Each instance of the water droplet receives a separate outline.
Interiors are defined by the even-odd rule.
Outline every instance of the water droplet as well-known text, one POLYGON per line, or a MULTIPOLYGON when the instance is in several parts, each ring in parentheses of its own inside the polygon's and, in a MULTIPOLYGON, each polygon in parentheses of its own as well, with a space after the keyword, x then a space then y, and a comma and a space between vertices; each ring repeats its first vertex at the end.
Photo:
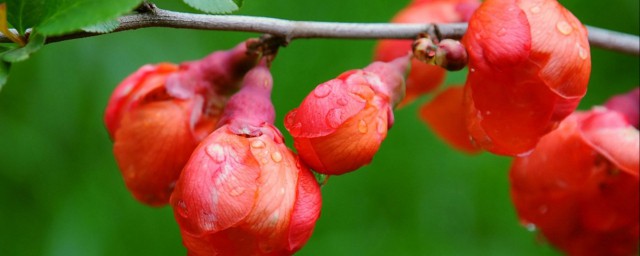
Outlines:
POLYGON ((533 13, 539 13, 541 9, 540 8, 539 6, 535 6, 533 7, 529 10, 533 13))
POLYGON ((565 35, 567 35, 571 33, 573 29, 571 25, 565 21, 562 21, 557 23, 556 27, 559 32, 565 35))
POLYGON ((578 49, 578 53, 580 58, 584 60, 586 60, 588 57, 588 52, 581 44, 577 43, 576 42, 576 46, 578 49))
POLYGON ((525 157, 530 155, 534 150, 535 149, 532 149, 528 151, 521 153, 515 155, 518 157, 525 157))
POLYGON ((501 28, 497 33, 498 36, 502 36, 506 35, 506 30, 505 28, 501 28))
POLYGON ((367 123, 362 119, 361 118, 358 124, 358 130, 359 132, 365 134, 363 133, 367 133, 368 130, 367 123))
POLYGON ((380 134, 384 134, 387 130, 387 122, 385 122, 382 118, 378 117, 377 122, 377 128, 376 128, 378 133, 380 134))
POLYGON ((224 161, 225 159, 224 148, 219 144, 215 143, 210 145, 205 148, 206 153, 215 161, 219 163, 224 161))
POLYGON ((285 122, 286 126, 292 126, 295 120, 296 115, 297 111, 293 110, 295 111, 292 111, 285 116, 285 122))
POLYGON ((303 123, 299 122, 295 124, 289 128, 289 130, 292 134, 292 135, 296 136, 295 135, 300 133, 302 128, 302 124, 303 123))
POLYGON ((535 232, 537 229, 536 225, 532 223, 527 223, 526 225, 525 223, 525 227, 528 231, 532 232, 535 232))
POLYGON ((176 205, 177 205, 177 210, 180 216, 182 216, 184 218, 188 218, 188 210, 186 206, 186 204, 183 200, 179 200, 176 205))
POLYGON ((341 106, 346 106, 348 102, 347 101, 345 98, 342 97, 337 100, 337 104, 341 106))
POLYGON ((475 72, 476 71, 475 68, 470 68, 470 72, 475 72))
POLYGON ((324 83, 326 84, 321 84, 316 87, 313 92, 316 97, 321 98, 326 97, 331 92, 331 88, 328 84, 324 83))
POLYGON ((271 155, 272 160, 277 163, 281 161, 283 157, 281 153, 277 151, 275 153, 274 151, 271 155))
POLYGON ((336 109, 331 109, 328 113, 326 117, 327 124, 332 128, 336 128, 342 124, 342 110, 338 108, 334 108, 336 109))
POLYGON ((233 188, 230 192, 230 195, 236 197, 234 196, 238 196, 244 193, 245 192, 245 188, 241 187, 237 187, 233 188))
POLYGON ((263 141, 259 140, 254 140, 253 142, 252 140, 251 147, 256 148, 263 148, 265 147, 265 143, 263 141))

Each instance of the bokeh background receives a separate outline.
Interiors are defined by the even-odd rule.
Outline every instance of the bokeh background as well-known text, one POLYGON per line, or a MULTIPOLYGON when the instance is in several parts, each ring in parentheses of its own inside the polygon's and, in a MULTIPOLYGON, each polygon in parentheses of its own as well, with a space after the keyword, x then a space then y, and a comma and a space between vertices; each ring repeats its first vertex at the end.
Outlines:
MULTIPOLYGON (((186 255, 170 208, 149 208, 135 201, 126 189, 111 153, 111 145, 102 122, 103 111, 111 91, 122 79, 145 63, 176 62, 198 59, 215 50, 229 48, 240 41, 258 34, 234 32, 182 30, 165 28, 149 28, 47 45, 29 60, 14 65, 8 83, 0 94, 0 255, 94 256, 105 255, 186 255)), ((511 159, 487 154, 468 156, 451 149, 436 137, 417 117, 418 106, 428 100, 428 96, 396 112, 396 123, 371 164, 354 173, 332 178, 322 190, 324 201, 322 213, 313 236, 298 255, 559 255, 532 232, 520 226, 510 200, 507 174, 511 159)), ((272 67, 275 83, 273 98, 277 111, 277 125, 282 129, 283 116, 298 104, 312 88, 346 70, 363 67, 371 61, 374 40, 300 39, 282 49, 272 67)), ((325 0, 321 1, 248 0, 238 14, 301 20, 355 22, 386 22, 409 1, 325 0)), ((588 93, 579 108, 586 109, 605 100, 613 94, 622 93, 639 84, 639 58, 592 48, 593 70, 588 93)), ((593 1, 560 1, 586 24, 635 34, 639 33, 638 0, 593 1)), ((158 7, 178 11, 197 12, 179 1, 157 0, 158 7)), ((447 84, 463 84, 466 71, 449 73, 447 84)))

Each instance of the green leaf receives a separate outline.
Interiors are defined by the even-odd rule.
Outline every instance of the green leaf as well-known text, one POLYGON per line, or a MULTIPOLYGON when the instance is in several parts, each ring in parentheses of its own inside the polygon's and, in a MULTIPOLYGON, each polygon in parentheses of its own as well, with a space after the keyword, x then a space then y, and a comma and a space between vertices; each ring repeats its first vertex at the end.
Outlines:
POLYGON ((242 6, 243 0, 182 0, 187 4, 199 10, 204 12, 217 14, 222 13, 229 13, 238 10, 242 6))
POLYGON ((79 30, 85 27, 112 20, 130 11, 140 4, 143 0, 7 0, 7 15, 9 21, 22 35, 27 28, 36 28, 39 32, 46 36, 59 35, 79 30))
POLYGON ((17 62, 22 61, 28 59, 30 55, 38 50, 45 44, 46 38, 45 36, 39 33, 32 33, 30 36, 29 41, 24 47, 18 48, 13 49, 3 53, 2 58, 3 62, 17 62))
POLYGON ((88 26, 81 29, 84 31, 94 33, 108 33, 114 31, 120 24, 120 23, 117 19, 115 20, 111 20, 106 22, 102 22, 91 26, 88 26))
POLYGON ((38 24, 46 15, 45 0, 6 0, 7 10, 7 18, 8 22, 16 28, 21 35, 24 35, 24 32, 29 28, 33 27, 38 24))

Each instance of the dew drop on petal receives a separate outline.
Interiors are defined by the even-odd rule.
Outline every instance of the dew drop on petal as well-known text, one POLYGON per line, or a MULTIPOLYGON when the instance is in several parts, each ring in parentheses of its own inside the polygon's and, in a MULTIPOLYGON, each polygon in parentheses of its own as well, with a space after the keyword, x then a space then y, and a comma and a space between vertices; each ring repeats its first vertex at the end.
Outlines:
POLYGON ((572 31, 573 29, 571 25, 565 21, 561 21, 556 24, 556 27, 559 32, 565 35, 569 35, 572 31))
POLYGON ((525 227, 528 231, 532 232, 535 232, 537 229, 536 225, 532 223, 527 223, 526 225, 525 223, 525 227))
POLYGON ((337 100, 337 104, 341 106, 346 106, 348 102, 347 101, 345 98, 342 97, 337 100))
POLYGON ((331 88, 328 84, 324 83, 326 84, 321 84, 315 88, 313 92, 316 97, 321 98, 325 97, 330 94, 331 90, 331 88))
POLYGON ((576 47, 578 48, 578 52, 579 56, 581 59, 586 60, 588 56, 588 52, 587 51, 580 43, 576 43, 576 47))
POLYGON ((251 142, 251 147, 256 148, 263 148, 265 147, 265 143, 263 141, 259 140, 255 140, 251 142))
POLYGON ((238 196, 244 193, 245 192, 245 188, 243 187, 237 187, 233 188, 230 192, 230 195, 236 197, 234 196, 238 196))
POLYGON ((358 124, 358 130, 359 132, 365 134, 363 133, 367 133, 368 129, 367 124, 363 119, 361 119, 358 124))
POLYGON ((475 68, 470 68, 470 72, 472 72, 472 73, 476 71, 475 68))
POLYGON ((301 131, 302 127, 302 123, 300 122, 299 122, 295 124, 289 128, 291 133, 294 134, 299 134, 301 131))
POLYGON ((505 28, 501 28, 497 33, 498 36, 502 36, 506 35, 506 30, 505 28))
POLYGON ((329 111, 326 117, 327 124, 332 128, 336 128, 342 124, 342 110, 338 108, 334 108, 329 111))
POLYGON ((223 147, 219 144, 215 143, 214 144, 208 145, 205 149, 206 153, 215 161, 219 163, 224 161, 226 157, 225 156, 223 147))
POLYGON ((530 11, 535 14, 535 13, 539 13, 541 9, 540 8, 539 6, 535 6, 531 8, 530 11))
POLYGON ((283 158, 282 154, 280 152, 276 151, 271 154, 271 156, 272 160, 277 163, 281 161, 283 158))
POLYGON ((285 116, 285 124, 288 126, 292 126, 296 116, 297 111, 293 111, 291 112, 285 116))
POLYGON ((177 203, 177 208, 178 214, 184 218, 187 218, 188 216, 188 210, 186 206, 186 204, 183 200, 179 200, 177 203))
POLYGON ((533 154, 534 149, 530 149, 532 150, 529 150, 525 152, 517 154, 515 155, 518 157, 524 157, 529 156, 532 152, 533 154))

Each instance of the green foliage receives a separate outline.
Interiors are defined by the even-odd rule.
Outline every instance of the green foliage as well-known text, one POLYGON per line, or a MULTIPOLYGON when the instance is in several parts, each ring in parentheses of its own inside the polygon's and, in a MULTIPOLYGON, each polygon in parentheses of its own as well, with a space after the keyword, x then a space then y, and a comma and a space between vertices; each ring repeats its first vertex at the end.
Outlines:
POLYGON ((184 2, 193 7, 201 11, 209 13, 229 13, 238 10, 242 6, 243 0, 184 0, 184 2))
POLYGON ((15 48, 2 53, 2 60, 5 62, 11 62, 9 63, 23 61, 29 58, 30 55, 40 49, 44 45, 46 38, 45 36, 39 33, 31 33, 28 43, 23 47, 15 48))
POLYGON ((59 35, 78 30, 84 27, 93 25, 111 20, 131 10, 141 3, 143 0, 112 0, 106 1, 84 0, 7 0, 7 12, 8 20, 22 35, 29 28, 34 28, 44 35, 48 36, 59 35))

